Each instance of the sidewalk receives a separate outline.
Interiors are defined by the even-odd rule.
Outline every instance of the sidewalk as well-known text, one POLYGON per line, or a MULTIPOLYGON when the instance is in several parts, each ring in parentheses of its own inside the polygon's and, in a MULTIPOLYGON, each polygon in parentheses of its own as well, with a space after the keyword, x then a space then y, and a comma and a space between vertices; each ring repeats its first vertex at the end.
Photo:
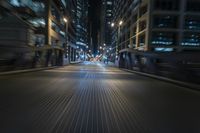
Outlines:
POLYGON ((31 69, 19 70, 12 71, 0 72, 0 76, 8 75, 15 74, 23 73, 32 72, 45 70, 58 68, 63 66, 52 66, 54 67, 49 67, 35 68, 31 69))
POLYGON ((194 90, 198 90, 199 92, 200 88, 200 85, 198 84, 190 83, 182 81, 172 79, 164 77, 151 74, 141 72, 125 69, 121 69, 121 70, 137 74, 144 76, 145 76, 156 79, 161 80, 163 81, 172 83, 177 85, 180 86, 187 88, 194 89, 194 90))
MULTIPOLYGON (((36 68, 28 69, 20 70, 8 71, 4 72, 0 72, 0 76, 8 75, 15 74, 23 73, 32 72, 45 70, 59 68, 65 66, 65 65, 61 66, 56 66, 48 67, 36 68)), ((71 63, 67 65, 69 65, 72 64, 70 65, 81 63, 81 61, 76 61, 74 62, 69 62, 71 63)))
POLYGON ((77 64, 83 62, 81 61, 71 61, 70 64, 77 64))
MULTIPOLYGON (((163 81, 172 83, 183 87, 190 88, 196 90, 200 90, 200 85, 198 84, 190 83, 182 81, 176 80, 161 76, 150 74, 137 71, 132 70, 124 69, 121 68, 121 70, 137 74, 144 76, 145 76, 156 79, 161 80, 163 81)), ((109 64, 104 64, 110 67, 115 67, 119 68, 112 62, 107 63, 109 64)))
POLYGON ((111 62, 108 62, 108 64, 106 63, 102 63, 105 64, 106 66, 113 67, 117 67, 115 63, 111 62))

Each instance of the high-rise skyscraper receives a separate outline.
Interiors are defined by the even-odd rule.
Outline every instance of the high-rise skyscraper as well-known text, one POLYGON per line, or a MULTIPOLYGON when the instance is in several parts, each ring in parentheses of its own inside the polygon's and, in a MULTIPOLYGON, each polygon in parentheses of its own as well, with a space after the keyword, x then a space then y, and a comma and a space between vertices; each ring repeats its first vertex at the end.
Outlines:
POLYGON ((76 15, 76 42, 77 48, 78 48, 81 55, 80 58, 84 59, 83 58, 85 53, 83 53, 87 50, 88 46, 88 36, 89 38, 88 31, 88 0, 77 0, 76 15))
POLYGON ((103 0, 102 2, 101 19, 101 23, 100 36, 100 40, 99 44, 100 42, 99 46, 103 46, 105 44, 108 46, 112 45, 111 44, 111 35, 112 31, 111 26, 110 27, 113 17, 113 0, 103 0))
POLYGON ((113 22, 115 25, 113 28, 113 42, 119 51, 125 49, 129 48, 134 49, 140 51, 167 52, 174 52, 193 51, 200 50, 200 21, 199 17, 200 9, 200 0, 131 0, 114 0, 113 18, 113 22), (119 24, 121 20, 122 24, 119 24))

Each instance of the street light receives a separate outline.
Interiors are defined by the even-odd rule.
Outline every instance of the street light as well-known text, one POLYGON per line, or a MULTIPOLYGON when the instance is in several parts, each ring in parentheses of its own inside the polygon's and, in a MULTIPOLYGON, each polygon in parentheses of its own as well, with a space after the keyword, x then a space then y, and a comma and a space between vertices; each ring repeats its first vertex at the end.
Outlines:
POLYGON ((66 23, 69 21, 65 18, 63 18, 63 21, 66 23))
MULTIPOLYGON (((117 38, 116 43, 117 41, 116 45, 116 49, 115 53, 116 57, 114 58, 118 59, 118 55, 119 53, 118 54, 119 50, 118 52, 119 48, 120 39, 119 41, 120 37, 121 27, 123 23, 123 20, 120 20, 118 26, 116 26, 118 30, 118 36, 117 34, 118 38, 117 36, 116 40, 117 38)), ((115 27, 115 23, 113 23, 115 22, 111 23, 111 27, 115 27)), ((112 50, 112 48, 109 49, 112 50)))
POLYGON ((111 27, 114 27, 116 25, 113 23, 112 22, 111 27))
MULTIPOLYGON (((65 24, 65 36, 67 47, 69 45, 68 42, 68 22, 67 18, 63 17, 63 20, 65 24)), ((70 55, 71 57, 71 51, 68 56, 68 49, 67 51, 67 56, 69 63, 71 61, 70 58, 71 60, 70 55)))
POLYGON ((120 27, 123 23, 122 19, 119 23, 119 25, 120 27))

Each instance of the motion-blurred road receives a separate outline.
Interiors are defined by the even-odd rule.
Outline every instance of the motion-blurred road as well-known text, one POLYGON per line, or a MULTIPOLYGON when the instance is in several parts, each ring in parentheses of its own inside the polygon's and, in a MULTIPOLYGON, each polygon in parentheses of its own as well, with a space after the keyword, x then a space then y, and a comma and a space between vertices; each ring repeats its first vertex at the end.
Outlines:
POLYGON ((177 86, 173 84, 122 71, 116 68, 109 67, 97 62, 83 62, 85 63, 68 66, 56 69, 27 73, 5 76, 0 76, 0 133, 200 133, 200 92, 177 86))

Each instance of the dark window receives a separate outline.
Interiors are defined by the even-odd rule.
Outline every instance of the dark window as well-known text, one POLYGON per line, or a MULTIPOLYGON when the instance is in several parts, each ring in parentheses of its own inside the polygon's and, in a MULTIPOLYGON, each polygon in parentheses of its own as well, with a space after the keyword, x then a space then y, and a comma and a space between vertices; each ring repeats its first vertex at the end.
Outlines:
POLYGON ((134 27, 133 30, 133 36, 135 36, 137 31, 137 27, 134 27))
POLYGON ((200 11, 200 1, 198 0, 188 0, 187 2, 187 6, 186 11, 200 11))
POLYGON ((179 0, 155 0, 154 7, 154 9, 159 10, 178 10, 179 8, 179 0))
POLYGON ((147 5, 140 8, 140 14, 139 15, 140 17, 144 15, 147 11, 147 5))
POLYGON ((141 21, 143 22, 140 22, 139 26, 139 30, 142 31, 146 29, 146 21, 141 21))
POLYGON ((144 35, 140 35, 139 38, 139 46, 144 46, 145 44, 145 33, 144 35))
POLYGON ((136 46, 136 38, 134 38, 136 37, 132 38, 133 45, 132 43, 134 49, 136 46))
POLYGON ((134 24, 137 20, 137 14, 133 16, 133 22, 134 24))
POLYGON ((153 21, 154 23, 153 24, 154 28, 176 28, 177 26, 177 17, 175 16, 171 16, 167 15, 165 16, 155 16, 153 21))
POLYGON ((196 30, 200 30, 200 18, 194 17, 188 16, 190 17, 186 17, 185 20, 185 29, 196 30))

